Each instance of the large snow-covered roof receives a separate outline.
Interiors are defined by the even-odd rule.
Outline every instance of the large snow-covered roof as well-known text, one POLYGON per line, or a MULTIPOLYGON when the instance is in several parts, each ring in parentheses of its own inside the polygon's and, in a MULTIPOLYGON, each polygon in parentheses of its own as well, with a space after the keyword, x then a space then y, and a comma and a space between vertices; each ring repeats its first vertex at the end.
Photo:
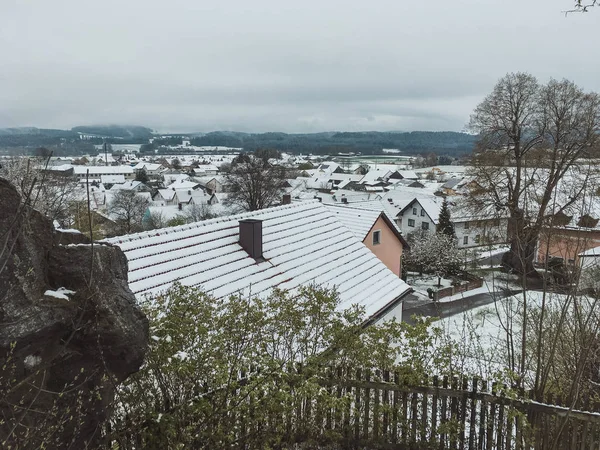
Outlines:
POLYGON ((177 281, 185 285, 198 286, 220 298, 240 292, 255 295, 265 295, 274 288, 290 290, 311 284, 337 288, 341 300, 340 309, 356 303, 364 307, 367 315, 371 317, 394 305, 400 297, 410 291, 410 287, 388 269, 349 229, 344 226, 328 208, 318 202, 299 202, 288 205, 185 225, 108 239, 105 241, 120 246, 129 260, 129 286, 138 298, 165 290, 177 281), (239 220, 250 218, 262 220, 264 262, 255 261, 239 244, 239 220))
POLYGON ((79 175, 84 175, 89 171, 90 175, 117 174, 133 174, 133 168, 129 166, 122 165, 114 166, 88 166, 74 165, 73 168, 74 174, 79 175))

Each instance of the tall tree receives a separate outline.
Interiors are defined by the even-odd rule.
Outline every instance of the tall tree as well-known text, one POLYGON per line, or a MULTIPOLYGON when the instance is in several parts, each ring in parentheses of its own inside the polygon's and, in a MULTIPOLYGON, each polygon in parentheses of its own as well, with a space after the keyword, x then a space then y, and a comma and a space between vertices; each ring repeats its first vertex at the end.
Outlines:
POLYGON ((442 204, 439 215, 438 222, 435 232, 444 234, 451 238, 454 242, 456 240, 456 236, 454 226, 451 221, 451 215, 448 203, 447 198, 444 198, 442 204))
POLYGON ((600 97, 595 93, 586 93, 569 80, 553 81, 541 86, 533 76, 525 73, 511 73, 499 80, 492 92, 476 108, 470 119, 469 128, 480 135, 480 139, 472 158, 472 172, 477 188, 473 189, 469 198, 470 206, 475 210, 492 207, 502 216, 508 216, 511 248, 504 258, 504 264, 518 273, 527 276, 536 275, 533 265, 536 248, 541 230, 549 218, 559 214, 574 203, 588 187, 591 167, 580 160, 597 144, 600 127, 600 97), (567 195, 560 190, 569 190, 567 195))
POLYGON ((287 171, 284 167, 270 164, 267 160, 251 155, 241 154, 232 161, 231 168, 225 175, 226 182, 230 192, 228 200, 232 203, 240 206, 248 211, 254 211, 272 206, 280 200, 283 194, 287 171))
POLYGON ((142 230, 142 221, 145 213, 149 205, 147 198, 132 190, 118 190, 114 195, 112 200, 109 205, 108 212, 114 220, 117 226, 115 232, 118 234, 127 234, 142 230))

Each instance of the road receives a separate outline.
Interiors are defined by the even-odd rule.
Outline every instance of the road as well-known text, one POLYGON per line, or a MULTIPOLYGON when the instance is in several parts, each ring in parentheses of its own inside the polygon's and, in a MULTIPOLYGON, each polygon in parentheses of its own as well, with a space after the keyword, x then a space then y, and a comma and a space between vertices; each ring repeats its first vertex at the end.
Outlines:
POLYGON ((408 323, 414 323, 411 316, 415 315, 423 317, 436 317, 443 318, 448 317, 465 312, 476 307, 493 303, 495 299, 498 299, 519 293, 520 291, 516 290, 491 293, 481 293, 466 297, 450 302, 435 302, 431 301, 425 302, 412 294, 409 294, 404 301, 402 320, 408 323))

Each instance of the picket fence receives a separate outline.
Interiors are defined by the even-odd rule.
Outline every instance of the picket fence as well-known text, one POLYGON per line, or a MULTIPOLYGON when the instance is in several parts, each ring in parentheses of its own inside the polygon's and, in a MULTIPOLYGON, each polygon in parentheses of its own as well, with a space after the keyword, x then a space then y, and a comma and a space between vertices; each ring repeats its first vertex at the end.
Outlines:
POLYGON ((511 450, 583 450, 600 449, 600 414, 588 410, 599 411, 600 405, 583 405, 577 410, 562 404, 561 399, 548 398, 542 403, 528 399, 526 393, 510 391, 503 386, 473 378, 432 377, 418 383, 407 383, 399 374, 386 371, 350 370, 338 369, 325 370, 319 382, 330 398, 344 399, 339 402, 327 402, 308 396, 298 398, 293 409, 286 410, 283 414, 256 421, 250 415, 226 418, 240 435, 235 440, 237 448, 250 448, 244 439, 244 435, 278 436, 276 448, 410 449, 511 450))

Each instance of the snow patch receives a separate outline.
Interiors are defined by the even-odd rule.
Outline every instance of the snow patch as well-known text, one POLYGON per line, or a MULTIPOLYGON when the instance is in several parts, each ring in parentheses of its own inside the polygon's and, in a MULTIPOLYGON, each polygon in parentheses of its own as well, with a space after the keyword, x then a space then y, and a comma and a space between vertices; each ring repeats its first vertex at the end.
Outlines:
POLYGON ((63 287, 61 287, 55 291, 53 290, 46 290, 44 294, 44 296, 52 297, 65 300, 69 300, 69 295, 71 295, 75 294, 75 291, 69 290, 63 287))
POLYGON ((28 355, 24 360, 24 364, 26 368, 30 369, 40 364, 42 360, 41 357, 33 355, 28 355))
POLYGON ((80 230, 74 229, 64 229, 60 228, 55 231, 58 231, 64 233, 82 234, 80 230))
POLYGON ((184 361, 189 358, 189 354, 187 352, 183 351, 178 351, 174 356, 174 357, 179 359, 182 361, 184 361))

